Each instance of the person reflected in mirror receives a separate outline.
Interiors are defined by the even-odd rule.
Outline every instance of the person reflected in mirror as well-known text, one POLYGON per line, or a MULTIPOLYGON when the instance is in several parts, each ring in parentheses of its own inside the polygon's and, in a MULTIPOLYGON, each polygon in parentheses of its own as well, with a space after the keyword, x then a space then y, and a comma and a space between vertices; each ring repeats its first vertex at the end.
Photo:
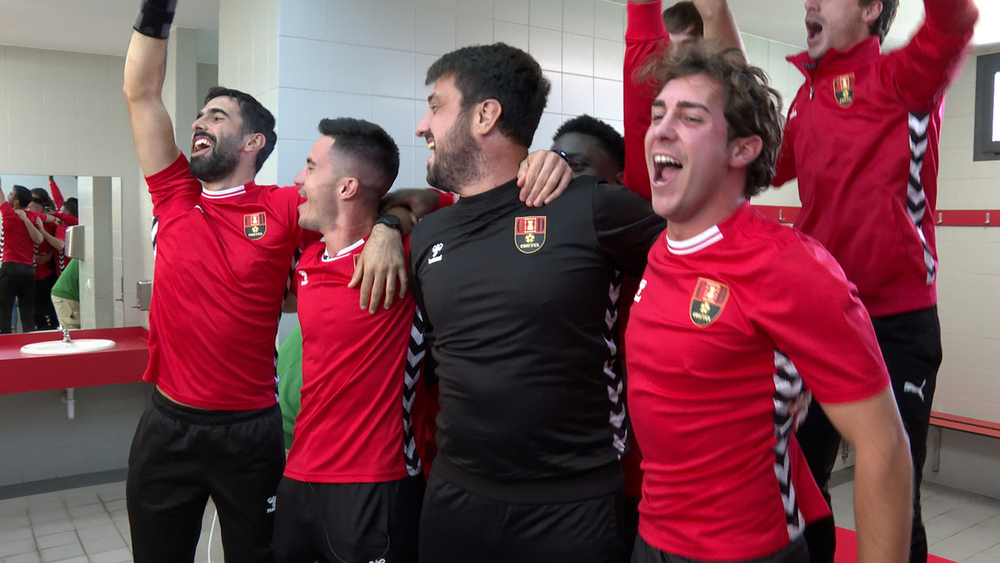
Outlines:
POLYGON ((69 329, 77 329, 81 328, 79 294, 79 260, 71 259, 69 263, 58 278, 51 291, 51 300, 59 321, 59 327, 64 330, 69 329))
POLYGON ((31 202, 31 193, 25 186, 15 185, 6 196, 0 184, 0 198, 4 199, 0 206, 0 217, 2 217, 3 249, 0 258, 0 334, 10 334, 13 329, 12 317, 16 298, 22 332, 31 332, 35 330, 35 278, 34 265, 35 245, 42 243, 44 239, 34 223, 36 219, 44 219, 44 215, 27 209, 31 202))
MULTIPOLYGON (((51 299, 51 289, 58 277, 55 262, 58 252, 57 248, 51 242, 56 241, 59 247, 63 246, 55 239, 56 226, 54 222, 45 223, 45 219, 40 217, 35 220, 35 226, 43 237, 43 241, 35 246, 34 257, 35 300, 34 309, 35 322, 37 330, 48 330, 55 329, 58 325, 58 320, 51 299)), ((42 215, 54 212, 51 200, 41 198, 37 193, 39 189, 47 199, 48 195, 42 188, 32 189, 33 197, 28 209, 42 215)))

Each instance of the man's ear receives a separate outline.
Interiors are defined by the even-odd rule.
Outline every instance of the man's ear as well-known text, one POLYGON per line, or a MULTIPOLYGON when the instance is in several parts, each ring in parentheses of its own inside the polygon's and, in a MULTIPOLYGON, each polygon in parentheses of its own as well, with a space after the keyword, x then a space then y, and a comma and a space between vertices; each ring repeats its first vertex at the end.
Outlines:
POLYGON ((490 98, 485 100, 479 104, 473 121, 474 131, 482 136, 490 133, 498 126, 500 117, 503 111, 502 106, 498 100, 490 98))
POLYGON ((358 179, 354 177, 346 177, 341 179, 341 181, 338 187, 338 194, 341 200, 351 199, 356 196, 360 189, 360 183, 358 179))
POLYGON ((264 148, 266 141, 264 134, 258 132, 250 134, 248 138, 244 144, 244 148, 247 152, 260 150, 264 148))
POLYGON ((729 165, 734 168, 747 168, 760 154, 763 147, 763 141, 759 136, 755 135, 747 137, 738 137, 733 139, 729 142, 730 160, 729 165))
POLYGON ((866 6, 862 6, 862 19, 867 26, 869 26, 878 19, 882 12, 884 7, 882 1, 876 0, 866 6))

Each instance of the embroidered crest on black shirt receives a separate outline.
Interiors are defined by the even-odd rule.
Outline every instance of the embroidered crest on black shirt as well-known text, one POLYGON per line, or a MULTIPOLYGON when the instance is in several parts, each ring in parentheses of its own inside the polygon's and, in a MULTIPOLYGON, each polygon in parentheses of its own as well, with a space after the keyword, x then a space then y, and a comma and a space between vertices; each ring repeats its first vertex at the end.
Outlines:
POLYGON ((252 240, 258 240, 264 236, 267 228, 266 213, 261 211, 260 213, 244 214, 244 233, 252 240))
POLYGON ((851 106, 853 102, 854 84, 854 73, 841 75, 836 77, 833 81, 835 98, 839 105, 845 108, 851 106))
POLYGON ((531 254, 538 251, 544 244, 546 236, 546 217, 542 216, 533 216, 529 217, 515 217, 514 238, 516 247, 521 252, 527 254, 531 254))
POLYGON ((690 305, 690 318, 695 325, 703 328, 712 324, 720 315, 724 308, 730 293, 728 286, 716 281, 699 278, 690 305))

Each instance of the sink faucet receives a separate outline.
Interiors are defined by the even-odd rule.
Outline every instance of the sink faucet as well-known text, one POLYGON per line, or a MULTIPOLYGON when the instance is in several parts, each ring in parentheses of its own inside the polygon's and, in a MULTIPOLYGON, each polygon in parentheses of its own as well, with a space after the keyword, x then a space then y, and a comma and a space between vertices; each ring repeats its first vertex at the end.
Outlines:
POLYGON ((66 343, 70 343, 71 342, 70 331, 68 328, 62 328, 63 336, 62 342, 66 343))

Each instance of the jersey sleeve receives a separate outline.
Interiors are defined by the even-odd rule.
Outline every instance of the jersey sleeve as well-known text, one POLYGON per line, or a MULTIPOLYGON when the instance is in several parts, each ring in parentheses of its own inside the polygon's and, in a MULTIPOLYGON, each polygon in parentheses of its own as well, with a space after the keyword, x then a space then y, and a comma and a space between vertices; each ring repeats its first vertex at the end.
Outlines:
POLYGON ((50 189, 52 196, 53 201, 57 210, 63 206, 65 200, 55 181, 54 180, 49 182, 50 189))
POLYGON ((70 226, 74 226, 79 224, 79 219, 73 216, 59 211, 55 211, 52 215, 59 219, 66 225, 70 226))
POLYGON ((761 284, 760 311, 753 315, 754 323, 774 341, 776 348, 790 360, 819 403, 846 403, 866 399, 880 392, 890 384, 888 375, 869 316, 858 298, 856 288, 844 276, 843 272, 832 256, 816 242, 798 234, 798 241, 785 247, 772 259, 768 277, 761 284))
POLYGON ((894 96, 910 108, 929 110, 941 102, 947 89, 959 72, 973 34, 978 12, 973 0, 924 0, 925 20, 917 32, 906 46, 887 55, 880 61, 879 76, 885 87, 889 96, 894 96))
POLYGON ((636 73, 652 58, 665 51, 669 43, 669 38, 662 19, 661 2, 657 1, 644 3, 627 2, 627 26, 625 38, 626 45, 623 69, 623 80, 625 159, 624 184, 648 201, 651 197, 651 188, 645 161, 644 138, 651 119, 650 109, 657 93, 653 84, 647 80, 636 81, 636 73))
POLYGON ((189 209, 198 203, 202 189, 201 182, 190 173, 188 160, 182 153, 172 164, 163 170, 146 178, 147 185, 152 199, 154 216, 189 209))
POLYGON ((438 193, 439 197, 437 205, 433 208, 432 212, 436 211, 454 204, 458 199, 459 196, 455 193, 447 192, 433 188, 427 188, 438 193))
POLYGON ((593 209, 594 227, 599 247, 615 263, 617 268, 633 276, 640 276, 645 268, 649 250, 656 238, 666 228, 666 221, 654 213, 650 203, 625 187, 603 184, 594 185, 593 209))
MULTIPOLYGON (((794 145, 797 126, 797 121, 790 119, 786 121, 782 137, 782 142, 777 160, 775 166, 775 173, 772 179, 772 186, 779 187, 797 177, 795 161, 794 145)), ((789 107, 788 115, 793 116, 796 109, 796 104, 798 97, 797 95, 789 107)))

